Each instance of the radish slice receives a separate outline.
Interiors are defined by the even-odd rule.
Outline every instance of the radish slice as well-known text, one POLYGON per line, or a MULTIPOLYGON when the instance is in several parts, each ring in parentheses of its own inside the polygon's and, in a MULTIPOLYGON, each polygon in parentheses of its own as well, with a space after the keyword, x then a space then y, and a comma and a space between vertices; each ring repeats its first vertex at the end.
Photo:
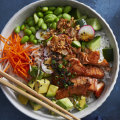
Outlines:
POLYGON ((36 32, 36 38, 40 40, 45 40, 44 35, 47 33, 44 31, 40 30, 36 32))
POLYGON ((94 38, 95 34, 95 32, 92 26, 88 25, 83 25, 85 26, 81 27, 78 33, 78 36, 80 40, 84 41, 88 41, 94 38))
POLYGON ((42 66, 42 70, 46 73, 51 74, 53 73, 53 71, 47 68, 47 66, 42 63, 41 66, 42 66))

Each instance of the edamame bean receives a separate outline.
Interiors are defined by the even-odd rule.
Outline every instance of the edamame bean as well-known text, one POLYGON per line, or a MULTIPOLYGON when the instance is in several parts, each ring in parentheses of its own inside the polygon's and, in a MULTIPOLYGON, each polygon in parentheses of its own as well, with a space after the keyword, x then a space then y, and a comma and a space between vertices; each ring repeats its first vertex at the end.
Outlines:
POLYGON ((20 29, 23 31, 25 29, 25 25, 23 25, 25 24, 21 25, 20 29))
POLYGON ((71 18, 71 15, 70 15, 66 13, 64 13, 63 16, 63 18, 69 20, 70 22, 71 18))
POLYGON ((59 19, 62 18, 62 14, 61 14, 57 16, 59 19))
POLYGON ((26 23, 25 25, 25 29, 29 29, 29 27, 26 23))
POLYGON ((24 31, 26 35, 31 35, 32 33, 32 31, 28 29, 25 29, 24 31))
POLYGON ((54 9, 55 11, 56 7, 51 7, 53 6, 49 7, 49 10, 53 11, 54 9))
POLYGON ((15 33, 19 33, 20 31, 20 26, 17 26, 14 31, 15 33))
POLYGON ((58 15, 62 13, 63 9, 62 7, 57 7, 54 12, 55 15, 58 15))
POLYGON ((37 25, 39 18, 35 12, 34 15, 34 19, 35 25, 36 23, 37 25))
POLYGON ((51 28, 56 29, 57 25, 56 21, 55 23, 54 21, 51 26, 51 28))
POLYGON ((44 22, 41 27, 43 30, 47 30, 47 26, 44 22))
POLYGON ((53 14, 53 11, 49 11, 45 12, 45 15, 52 14, 53 14))
POLYGON ((36 10, 37 12, 41 11, 42 8, 41 7, 37 7, 36 10))
POLYGON ((44 12, 48 11, 48 7, 42 7, 42 11, 44 12))
POLYGON ((38 25, 35 26, 36 31, 40 30, 39 29, 38 25))
POLYGON ((41 26, 44 22, 44 21, 41 17, 38 22, 38 27, 42 27, 41 26))
POLYGON ((29 40, 29 37, 28 36, 24 36, 21 41, 22 45, 23 44, 29 40))
POLYGON ((58 16, 55 20, 55 22, 58 22, 59 20, 58 16))
POLYGON ((37 40, 35 39, 31 41, 33 44, 37 44, 37 40))
POLYGON ((43 18, 43 16, 44 16, 42 12, 39 12, 37 13, 38 17, 43 18))
POLYGON ((52 22, 57 18, 57 16, 53 14, 49 14, 44 17, 44 21, 47 23, 52 22))
POLYGON ((35 27, 30 27, 30 29, 34 35, 36 32, 35 27))
POLYGON ((33 17, 31 16, 26 19, 26 23, 27 23, 32 20, 33 20, 33 17))
POLYGON ((30 20, 28 23, 29 26, 34 26, 35 23, 34 20, 30 20))
POLYGON ((63 11, 65 13, 69 13, 72 9, 72 7, 70 6, 66 6, 63 11))
POLYGON ((30 41, 32 42, 35 38, 35 37, 32 33, 30 36, 30 41))

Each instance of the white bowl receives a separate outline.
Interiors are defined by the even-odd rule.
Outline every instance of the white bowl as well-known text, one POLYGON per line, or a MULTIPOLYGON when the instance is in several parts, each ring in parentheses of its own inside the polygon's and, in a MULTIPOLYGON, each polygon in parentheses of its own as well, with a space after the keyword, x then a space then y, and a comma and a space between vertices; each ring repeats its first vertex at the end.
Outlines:
MULTIPOLYGON (((102 94, 99 99, 98 99, 92 103, 84 110, 79 112, 79 111, 73 112, 73 114, 79 118, 82 118, 86 116, 94 111, 100 106, 102 105, 102 104, 107 98, 110 94, 113 89, 114 85, 115 85, 118 74, 119 66, 119 51, 117 42, 113 33, 111 29, 104 19, 94 10, 88 6, 82 3, 72 0, 42 0, 30 4, 18 11, 9 21, 4 28, 1 34, 5 37, 8 37, 17 25, 21 25, 24 20, 34 12, 36 7, 39 6, 55 6, 70 5, 74 7, 78 8, 85 13, 86 13, 91 16, 98 18, 101 23, 103 27, 105 32, 109 39, 112 47, 114 51, 114 59, 113 66, 111 74, 110 79, 111 80, 107 81, 106 86, 102 94)), ((23 113, 32 118, 42 120, 50 120, 50 119, 54 120, 59 119, 59 120, 64 119, 61 117, 57 117, 47 114, 48 113, 46 109, 41 110, 36 112, 34 111, 28 106, 21 105, 18 101, 13 91, 6 87, 2 86, 1 88, 8 99, 15 107, 23 113)), ((2 42, 1 44, 1 48, 3 46, 2 42)))

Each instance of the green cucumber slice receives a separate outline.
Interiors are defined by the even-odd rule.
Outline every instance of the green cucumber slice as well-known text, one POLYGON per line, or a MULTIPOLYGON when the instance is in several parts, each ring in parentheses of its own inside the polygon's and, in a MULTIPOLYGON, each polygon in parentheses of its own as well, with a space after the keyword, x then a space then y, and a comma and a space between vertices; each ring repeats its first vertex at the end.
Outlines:
POLYGON ((96 49, 100 48, 100 44, 101 36, 96 36, 95 38, 87 43, 87 48, 88 48, 93 51, 98 50, 96 49))
POLYGON ((100 23, 97 18, 91 18, 86 20, 88 25, 90 25, 95 29, 93 30, 98 31, 102 29, 102 27, 100 23))
POLYGON ((103 55, 105 59, 109 62, 113 61, 113 48, 105 48, 101 51, 103 51, 103 55))
POLYGON ((72 41, 72 45, 71 43, 72 46, 77 48, 81 47, 81 45, 79 41, 72 41))

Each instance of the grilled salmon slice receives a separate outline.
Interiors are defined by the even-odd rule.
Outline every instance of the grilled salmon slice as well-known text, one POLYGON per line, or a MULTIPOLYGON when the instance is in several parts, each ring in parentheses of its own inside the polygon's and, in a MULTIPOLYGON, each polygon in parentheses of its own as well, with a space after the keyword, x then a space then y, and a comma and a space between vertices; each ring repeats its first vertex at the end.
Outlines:
POLYGON ((75 95, 85 95, 86 96, 88 91, 92 91, 95 92, 96 90, 97 83, 97 79, 88 77, 84 77, 80 76, 79 77, 72 79, 71 78, 71 82, 75 83, 74 84, 73 86, 69 86, 66 90, 66 88, 59 89, 56 94, 56 99, 61 99, 67 97, 69 97, 75 95))
POLYGON ((72 73, 76 73, 78 75, 90 77, 99 78, 97 79, 102 79, 104 77, 104 73, 103 69, 96 66, 93 66, 89 65, 85 66, 80 63, 79 59, 75 58, 71 58, 70 60, 71 64, 70 70, 72 73))
POLYGON ((109 64, 106 60, 105 58, 102 62, 99 62, 100 56, 100 55, 99 51, 90 51, 89 53, 81 52, 79 54, 79 58, 81 63, 84 64, 94 65, 98 66, 107 67, 109 66, 109 64))

